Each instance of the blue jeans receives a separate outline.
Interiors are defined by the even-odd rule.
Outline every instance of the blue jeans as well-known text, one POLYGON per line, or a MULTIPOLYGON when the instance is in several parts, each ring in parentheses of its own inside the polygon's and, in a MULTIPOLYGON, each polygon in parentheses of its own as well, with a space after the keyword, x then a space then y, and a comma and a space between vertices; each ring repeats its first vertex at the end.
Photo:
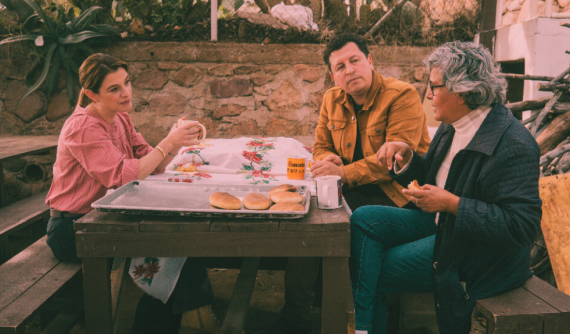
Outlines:
POLYGON ((60 260, 66 262, 70 262, 81 263, 81 259, 77 257, 77 252, 75 234, 73 226, 74 221, 81 217, 73 218, 62 218, 50 217, 47 227, 47 238, 46 242, 51 249, 54 255, 60 260))
POLYGON ((355 308, 355 320, 356 330, 366 330, 372 333, 385 333, 387 320, 386 301, 386 293, 425 293, 433 291, 432 272, 432 264, 436 227, 434 220, 436 215, 417 210, 380 206, 365 206, 355 210, 351 217, 351 244, 350 271, 355 308))

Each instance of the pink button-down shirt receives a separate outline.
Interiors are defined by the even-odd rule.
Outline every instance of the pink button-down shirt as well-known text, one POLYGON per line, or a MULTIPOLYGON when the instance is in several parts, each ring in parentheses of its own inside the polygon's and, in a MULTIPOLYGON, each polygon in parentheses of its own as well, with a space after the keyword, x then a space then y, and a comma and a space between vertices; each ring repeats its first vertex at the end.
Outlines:
POLYGON ((108 123, 95 113, 82 107, 78 107, 65 123, 59 137, 56 161, 53 167, 53 181, 45 203, 57 210, 80 214, 88 213, 91 209, 91 203, 103 197, 108 189, 115 188, 138 178, 139 166, 137 160, 154 150, 135 129, 128 113, 118 113, 113 124, 108 123))

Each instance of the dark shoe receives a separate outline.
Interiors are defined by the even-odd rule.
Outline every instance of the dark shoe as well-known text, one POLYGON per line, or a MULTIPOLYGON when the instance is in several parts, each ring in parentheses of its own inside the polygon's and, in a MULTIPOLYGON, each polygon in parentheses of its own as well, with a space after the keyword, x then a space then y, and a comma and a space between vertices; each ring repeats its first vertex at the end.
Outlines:
POLYGON ((313 334, 312 322, 308 321, 296 323, 280 318, 268 328, 254 333, 255 334, 313 334))

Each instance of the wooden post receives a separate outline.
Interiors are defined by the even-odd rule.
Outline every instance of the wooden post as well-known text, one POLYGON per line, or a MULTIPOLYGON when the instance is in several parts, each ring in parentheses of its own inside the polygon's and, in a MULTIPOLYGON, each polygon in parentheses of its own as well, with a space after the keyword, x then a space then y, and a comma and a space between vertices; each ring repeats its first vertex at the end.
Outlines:
POLYGON ((83 270, 85 310, 86 324, 88 334, 113 334, 112 309, 110 275, 111 259, 105 258, 83 258, 83 270))
POLYGON ((372 36, 379 28, 380 24, 386 20, 394 11, 405 4, 408 0, 399 0, 399 2, 395 4, 393 8, 392 8, 374 25, 369 32, 365 34, 364 38, 368 38, 366 39, 372 38, 372 36))
POLYGON ((484 46, 488 48, 493 56, 494 54, 494 46, 496 37, 497 17, 502 13, 497 13, 497 0, 486 0, 482 2, 481 16, 481 20, 479 32, 479 44, 484 46))
POLYGON ((6 196, 5 188, 3 163, 4 162, 0 161, 0 208, 6 206, 7 199, 6 196))
POLYGON ((323 290, 322 313, 322 321, 321 334, 347 334, 347 328, 348 316, 347 311, 348 295, 346 291, 350 285, 350 281, 348 267, 348 257, 323 257, 323 290))

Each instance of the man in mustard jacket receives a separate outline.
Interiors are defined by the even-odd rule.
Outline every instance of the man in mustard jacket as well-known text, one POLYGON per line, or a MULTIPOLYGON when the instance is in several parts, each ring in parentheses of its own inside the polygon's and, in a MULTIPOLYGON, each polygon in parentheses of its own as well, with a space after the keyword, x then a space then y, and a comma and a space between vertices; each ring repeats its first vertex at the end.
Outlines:
MULTIPOLYGON (((356 35, 339 35, 331 40, 324 53, 324 61, 329 66, 330 74, 336 86, 325 93, 316 132, 316 140, 313 152, 315 162, 312 167, 313 177, 329 175, 340 175, 343 185, 343 194, 351 210, 366 205, 405 206, 410 200, 399 191, 403 188, 390 178, 386 165, 379 166, 376 153, 385 142, 398 141, 404 142, 421 154, 426 153, 430 143, 424 111, 418 93, 412 85, 392 78, 385 78, 374 71, 373 63, 364 39, 356 35)), ((319 258, 289 258, 285 275, 285 302, 280 319, 269 328, 255 334, 308 334, 312 332, 311 309, 314 298, 313 286, 317 277, 319 264, 319 258)))
POLYGON ((313 177, 328 175, 339 175, 343 184, 343 194, 351 210, 364 205, 383 205, 403 207, 410 200, 399 191, 403 188, 390 178, 386 167, 378 164, 375 154, 385 142, 402 141, 422 153, 426 153, 430 143, 425 114, 418 93, 412 85, 392 78, 386 78, 375 72, 370 54, 362 37, 351 35, 340 35, 333 39, 326 49, 324 57, 336 86, 325 93, 316 132, 316 140, 313 153, 315 162, 312 167, 313 177))

